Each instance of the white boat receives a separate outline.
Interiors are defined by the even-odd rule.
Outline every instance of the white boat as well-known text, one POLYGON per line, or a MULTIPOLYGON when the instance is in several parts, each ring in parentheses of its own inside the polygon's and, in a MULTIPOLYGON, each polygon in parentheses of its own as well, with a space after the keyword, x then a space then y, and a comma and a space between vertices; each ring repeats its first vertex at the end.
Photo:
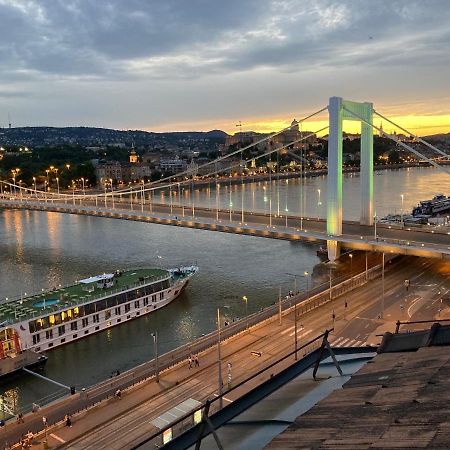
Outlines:
POLYGON ((57 288, 37 294, 0 303, 0 375, 2 360, 13 358, 27 350, 38 352, 50 350, 112 327, 154 311, 165 306, 180 295, 198 269, 195 265, 166 270, 147 268, 123 271, 95 276, 81 280, 70 286, 57 288))

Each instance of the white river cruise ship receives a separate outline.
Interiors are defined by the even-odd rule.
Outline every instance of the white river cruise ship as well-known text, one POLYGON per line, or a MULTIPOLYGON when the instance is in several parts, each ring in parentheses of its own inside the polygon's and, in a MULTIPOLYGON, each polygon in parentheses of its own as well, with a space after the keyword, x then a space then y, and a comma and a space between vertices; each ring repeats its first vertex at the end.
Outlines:
POLYGON ((26 351, 40 352, 49 350, 85 337, 154 311, 166 305, 179 296, 191 278, 199 270, 195 265, 166 270, 151 268, 136 269, 100 275, 81 280, 70 286, 57 288, 39 294, 2 302, 0 306, 0 364, 7 359, 14 358, 26 351))

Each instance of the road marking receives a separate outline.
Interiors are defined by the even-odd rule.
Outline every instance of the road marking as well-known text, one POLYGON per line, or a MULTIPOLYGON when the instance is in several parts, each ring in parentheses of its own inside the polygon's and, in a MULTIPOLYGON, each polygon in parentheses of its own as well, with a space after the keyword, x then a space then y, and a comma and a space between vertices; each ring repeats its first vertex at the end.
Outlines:
POLYGON ((65 443, 67 442, 55 434, 53 433, 51 433, 50 436, 61 443, 65 443))
MULTIPOLYGON (((304 337, 312 332, 314 330, 308 330, 302 333, 303 330, 298 330, 296 334, 301 333, 298 337, 300 338, 304 337)), ((290 334, 289 336, 291 337, 295 335, 295 331, 291 333, 290 334)))
POLYGON ((292 326, 282 331, 280 334, 283 335, 291 331, 295 328, 295 324, 294 326, 292 326))
POLYGON ((338 343, 345 338, 342 337, 340 337, 338 338, 332 342, 332 346, 333 344, 334 346, 338 344, 338 343))
POLYGON ((348 338, 344 339, 339 345, 338 343, 338 347, 343 347, 345 344, 346 343, 351 339, 348 338))
POLYGON ((413 308, 413 307, 417 302, 421 300, 422 297, 419 296, 414 300, 413 301, 409 307, 407 311, 408 317, 411 318, 412 314, 410 312, 411 308, 413 308))

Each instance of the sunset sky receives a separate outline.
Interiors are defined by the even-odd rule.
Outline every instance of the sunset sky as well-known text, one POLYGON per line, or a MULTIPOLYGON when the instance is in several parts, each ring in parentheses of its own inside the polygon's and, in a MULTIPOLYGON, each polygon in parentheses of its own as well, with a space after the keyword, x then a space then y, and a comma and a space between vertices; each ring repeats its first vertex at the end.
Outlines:
MULTIPOLYGON (((0 0, 0 13, 3 39, 0 45, 0 125, 6 126, 10 114, 13 126, 96 126, 123 129, 144 129, 152 131, 199 130, 221 129, 234 134, 237 122, 242 121, 242 130, 274 131, 323 107, 333 95, 356 101, 372 101, 377 110, 420 135, 450 131, 450 2, 446 0, 339 0, 163 0, 0 0)), ((304 129, 313 131, 325 124, 326 116, 322 115, 318 121, 305 124, 304 129)), ((383 125, 387 132, 393 130, 391 126, 383 125)))

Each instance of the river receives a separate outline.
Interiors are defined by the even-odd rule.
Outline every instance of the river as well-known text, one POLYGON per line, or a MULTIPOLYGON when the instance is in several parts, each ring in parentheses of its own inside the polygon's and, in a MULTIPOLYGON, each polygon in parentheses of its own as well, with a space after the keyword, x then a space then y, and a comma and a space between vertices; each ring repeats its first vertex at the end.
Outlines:
MULTIPOLYGON (((293 275, 311 271, 319 261, 316 255, 316 245, 127 221, 39 212, 0 210, 0 299, 37 291, 107 271, 140 266, 172 267, 195 263, 201 268, 184 294, 164 309, 48 353, 49 359, 43 373, 48 377, 69 385, 88 386, 108 377, 115 370, 122 371, 153 357, 152 332, 158 332, 159 352, 164 352, 212 330, 215 326, 215 312, 219 304, 228 318, 242 317, 245 313, 244 294, 248 299, 248 312, 255 311, 274 302, 280 285, 285 291, 293 285, 293 275)), ((304 180, 294 179, 244 185, 242 195, 241 186, 229 186, 222 181, 217 198, 213 186, 183 193, 186 204, 221 206, 241 205, 244 198, 244 208, 268 212, 268 196, 272 197, 272 212, 298 214, 301 208, 299 191, 305 191, 305 216, 326 217, 326 176, 304 180)), ((374 176, 375 208, 379 216, 402 209, 408 213, 417 202, 440 192, 450 194, 450 178, 431 168, 412 168, 403 170, 376 172, 374 176)), ((6 393, 20 407, 50 395, 59 388, 29 375, 0 386, 0 394, 6 393)), ((347 174, 344 178, 344 219, 357 219, 359 214, 359 175, 347 174)), ((298 284, 304 288, 307 280, 299 277, 298 284)), ((158 199, 168 201, 167 196, 158 199)))

